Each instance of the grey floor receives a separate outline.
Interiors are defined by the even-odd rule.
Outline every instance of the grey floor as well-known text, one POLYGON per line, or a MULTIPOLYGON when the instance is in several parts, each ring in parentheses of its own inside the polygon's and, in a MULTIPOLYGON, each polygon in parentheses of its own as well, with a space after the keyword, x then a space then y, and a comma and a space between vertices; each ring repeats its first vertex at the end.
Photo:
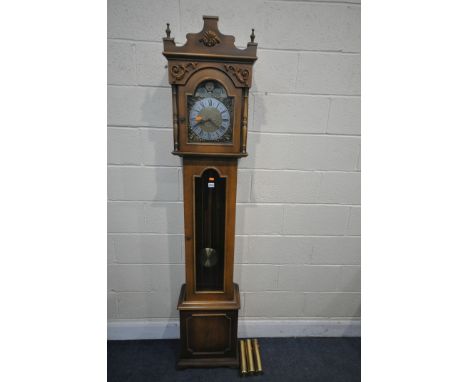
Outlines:
MULTIPOLYGON (((257 381, 288 382, 299 381, 338 382, 349 382, 360 381, 360 355, 361 351, 360 338, 308 338, 260 338, 261 355, 265 373, 258 376, 250 376, 242 379, 257 381)), ((177 381, 224 382, 240 380, 239 370, 224 368, 175 370, 175 364, 177 359, 179 347, 178 340, 147 340, 143 341, 108 341, 108 382, 136 382, 177 381)))

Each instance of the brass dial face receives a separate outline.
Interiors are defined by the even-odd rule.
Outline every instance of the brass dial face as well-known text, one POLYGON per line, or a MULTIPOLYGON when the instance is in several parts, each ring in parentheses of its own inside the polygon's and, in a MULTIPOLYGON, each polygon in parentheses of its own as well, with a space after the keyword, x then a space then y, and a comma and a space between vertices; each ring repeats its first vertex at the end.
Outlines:
POLYGON ((226 132, 230 125, 230 115, 228 110, 222 102, 215 98, 209 97, 197 101, 193 106, 190 112, 190 125, 193 132, 202 140, 213 141, 219 140, 226 132))
POLYGON ((212 80, 207 80, 198 85, 193 95, 188 95, 187 101, 188 103, 188 125, 189 129, 188 142, 193 143, 203 142, 210 143, 232 143, 232 139, 233 97, 228 96, 226 90, 218 81, 212 80))

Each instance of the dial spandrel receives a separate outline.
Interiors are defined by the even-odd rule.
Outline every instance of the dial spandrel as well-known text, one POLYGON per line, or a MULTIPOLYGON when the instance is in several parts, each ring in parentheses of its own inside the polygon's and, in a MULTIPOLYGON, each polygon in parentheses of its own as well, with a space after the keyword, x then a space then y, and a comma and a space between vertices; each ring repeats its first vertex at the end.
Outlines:
POLYGON ((233 101, 232 97, 228 97, 225 89, 217 81, 205 81, 197 87, 194 96, 188 96, 189 124, 189 131, 188 138, 189 142, 205 142, 228 143, 232 143, 232 111, 233 101))

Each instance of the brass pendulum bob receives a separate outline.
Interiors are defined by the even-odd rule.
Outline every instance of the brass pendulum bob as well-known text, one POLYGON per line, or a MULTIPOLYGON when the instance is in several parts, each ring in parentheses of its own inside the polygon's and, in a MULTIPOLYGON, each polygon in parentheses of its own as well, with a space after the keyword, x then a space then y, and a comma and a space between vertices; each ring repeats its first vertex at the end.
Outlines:
POLYGON ((210 268, 216 265, 218 259, 216 250, 213 248, 208 248, 210 247, 202 249, 201 254, 203 267, 210 268))

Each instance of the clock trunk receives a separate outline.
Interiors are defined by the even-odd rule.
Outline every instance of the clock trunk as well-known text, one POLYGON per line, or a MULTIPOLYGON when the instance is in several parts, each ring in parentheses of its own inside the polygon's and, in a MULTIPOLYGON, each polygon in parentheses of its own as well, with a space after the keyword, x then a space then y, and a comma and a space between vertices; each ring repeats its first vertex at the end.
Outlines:
POLYGON ((209 300, 228 301, 234 299, 233 276, 236 192, 237 184, 237 160, 229 158, 197 158, 183 158, 184 215, 185 237, 186 286, 186 300, 191 301, 202 301, 209 300))

